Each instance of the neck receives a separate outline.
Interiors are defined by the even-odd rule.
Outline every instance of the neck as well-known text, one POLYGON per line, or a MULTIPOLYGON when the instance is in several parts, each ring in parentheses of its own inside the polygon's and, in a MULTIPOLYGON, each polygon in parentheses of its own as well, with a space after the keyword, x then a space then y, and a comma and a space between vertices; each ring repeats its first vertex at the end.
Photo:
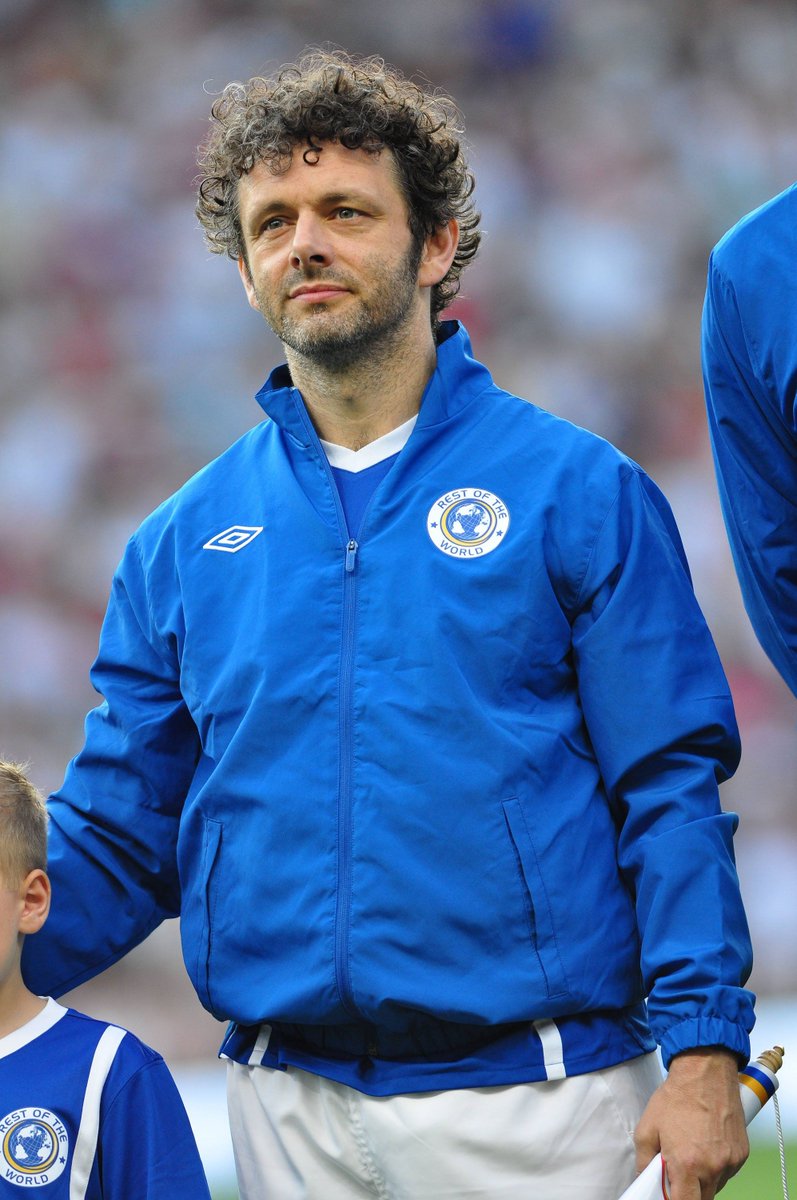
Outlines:
POLYGON ((20 978, 7 980, 0 988, 0 1039, 22 1027, 43 1011, 47 1001, 36 995, 27 989, 20 978))
POLYGON ((286 354, 293 382, 300 392, 318 433, 322 439, 353 450, 358 450, 407 421, 419 411, 423 392, 437 365, 435 344, 429 327, 428 337, 402 341, 400 346, 382 345, 371 349, 366 360, 359 360, 340 369, 325 363, 308 359, 286 348, 286 354))

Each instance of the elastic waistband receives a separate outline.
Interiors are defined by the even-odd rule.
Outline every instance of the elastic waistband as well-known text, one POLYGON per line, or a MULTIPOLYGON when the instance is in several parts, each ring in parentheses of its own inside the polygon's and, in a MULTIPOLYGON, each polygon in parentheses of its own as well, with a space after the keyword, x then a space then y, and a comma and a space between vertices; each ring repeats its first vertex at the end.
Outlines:
POLYGON ((482 1049, 514 1033, 530 1029, 530 1022, 494 1025, 454 1023, 434 1018, 416 1017, 406 1030, 396 1031, 363 1024, 316 1026, 283 1023, 272 1025, 274 1035, 280 1040, 311 1053, 329 1057, 352 1058, 368 1057, 400 1061, 412 1061, 457 1059, 468 1053, 482 1049))
POLYGON ((242 1066, 280 1069, 299 1068, 337 1081, 374 1096, 462 1087, 494 1086, 556 1079, 614 1065, 656 1048, 647 1023, 644 1002, 626 1009, 574 1014, 556 1020, 548 1018, 492 1026, 455 1023, 414 1013, 407 1030, 376 1029, 366 1023, 320 1027, 286 1023, 230 1026, 219 1055, 242 1066))

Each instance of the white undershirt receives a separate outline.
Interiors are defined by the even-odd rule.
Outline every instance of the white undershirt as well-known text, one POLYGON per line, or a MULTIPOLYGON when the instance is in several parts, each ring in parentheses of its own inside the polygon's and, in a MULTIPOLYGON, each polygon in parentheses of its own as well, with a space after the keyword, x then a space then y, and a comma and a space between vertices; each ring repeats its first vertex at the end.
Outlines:
POLYGON ((321 439, 321 443, 331 467, 357 473, 369 468, 396 454, 404 447, 417 421, 417 413, 407 421, 395 429, 378 438, 356 451, 321 439))

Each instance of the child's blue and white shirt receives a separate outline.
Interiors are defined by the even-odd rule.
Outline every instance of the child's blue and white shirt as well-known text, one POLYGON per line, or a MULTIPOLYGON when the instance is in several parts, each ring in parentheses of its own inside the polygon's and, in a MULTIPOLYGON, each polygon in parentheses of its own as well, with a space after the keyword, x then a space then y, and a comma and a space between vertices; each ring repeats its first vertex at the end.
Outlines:
POLYGON ((209 1192, 190 1125, 175 1084, 162 1058, 129 1032, 70 1010, 50 999, 35 1019, 0 1040, 0 1198, 17 1198, 23 1193, 51 1200, 209 1200, 209 1192))

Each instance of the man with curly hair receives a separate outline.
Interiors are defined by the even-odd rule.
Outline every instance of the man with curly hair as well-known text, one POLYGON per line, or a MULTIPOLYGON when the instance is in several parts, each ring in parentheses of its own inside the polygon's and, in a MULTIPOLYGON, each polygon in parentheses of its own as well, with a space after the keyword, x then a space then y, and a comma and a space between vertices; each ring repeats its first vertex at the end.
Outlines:
POLYGON ((247 297, 281 339, 286 358, 257 396, 268 417, 167 501, 134 534, 116 576, 93 679, 105 702, 88 717, 86 744, 51 803, 51 860, 58 901, 52 932, 26 959, 30 979, 64 991, 120 957, 165 917, 180 915, 185 961, 203 1005, 232 1024, 223 1045, 241 1197, 585 1197, 613 1200, 659 1148, 668 1162, 672 1200, 708 1200, 746 1157, 736 1075, 753 1021, 748 938, 731 851, 735 817, 721 812, 716 784, 735 770, 739 745, 727 683, 691 588, 681 543, 666 501, 640 469, 607 443, 500 389, 473 355, 463 327, 441 319, 480 240, 456 108, 376 60, 315 52, 271 78, 230 85, 214 104, 197 208, 211 248, 236 260, 247 297), (670 1073, 660 1087, 656 1039, 670 1073))

